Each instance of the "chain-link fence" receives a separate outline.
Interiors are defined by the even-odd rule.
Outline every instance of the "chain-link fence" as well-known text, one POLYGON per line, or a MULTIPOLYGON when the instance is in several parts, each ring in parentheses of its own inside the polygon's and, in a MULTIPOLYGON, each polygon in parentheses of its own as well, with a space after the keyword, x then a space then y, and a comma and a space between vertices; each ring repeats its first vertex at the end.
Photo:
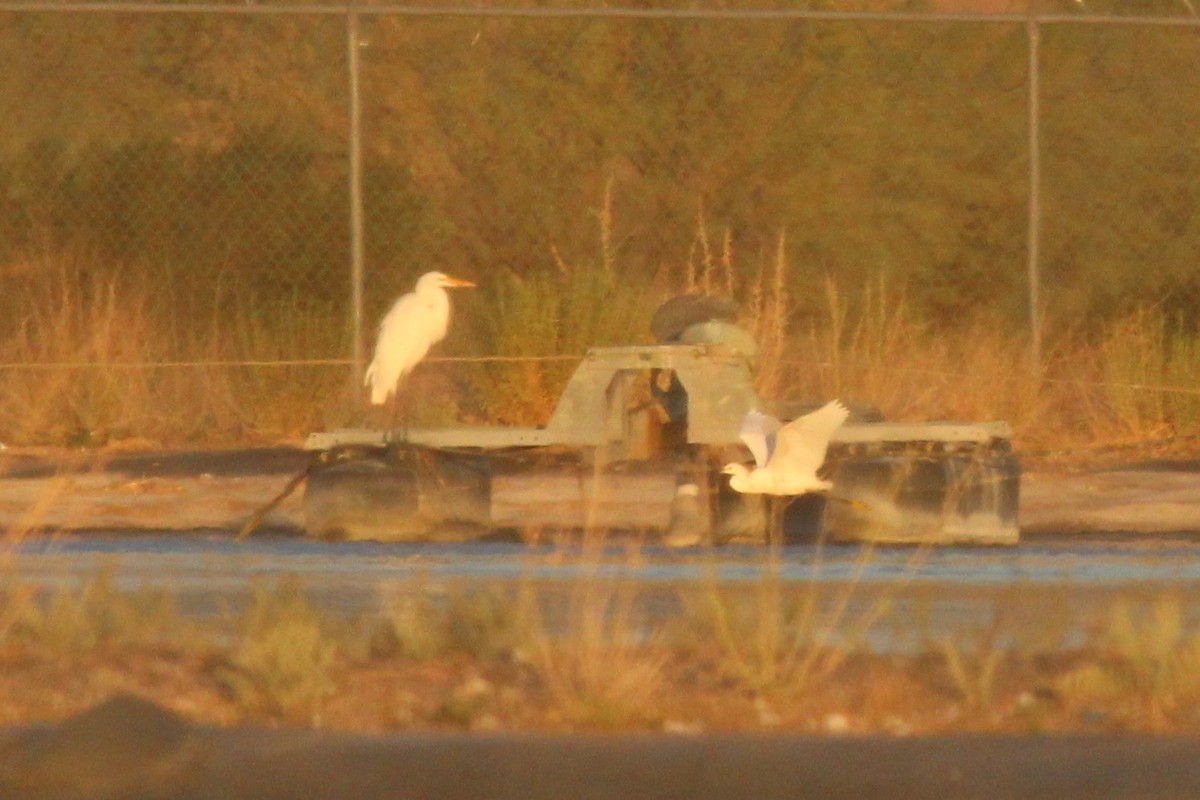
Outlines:
MULTIPOLYGON (((1188 2, 931 2, 923 9, 883 0, 842 7, 703 4, 686 11, 646 4, 622 10, 577 3, 461 7, 3 2, 0 14, 0 387, 0 439, 27 441, 144 435, 159 439, 291 433, 361 417, 357 383, 378 317, 424 271, 435 268, 480 282, 480 291, 459 295, 454 331, 440 355, 532 357, 581 352, 590 343, 646 340, 649 314, 659 301, 696 283, 734 294, 764 317, 771 304, 788 333, 776 356, 811 357, 826 372, 810 391, 843 391, 851 355, 863 374, 917 350, 915 369, 946 367, 985 384, 1040 370, 1074 346, 1099 355, 1087 371, 1057 376, 1077 384, 1167 384, 1186 393, 1192 373, 1178 365, 1197 323, 1200 177, 1200 25, 1188 2), (993 341, 932 356, 933 343, 983 332, 1017 344, 997 357, 993 341), (1043 340, 1045 353, 997 375, 988 360, 1024 357, 1043 340)), ((426 397, 447 397, 442 414, 518 421, 552 402, 556 381, 519 362, 505 374, 467 368, 426 382, 426 397)), ((943 400, 948 413, 1016 413, 943 400)), ((880 393, 897 381, 883 373, 855 390, 880 393)))

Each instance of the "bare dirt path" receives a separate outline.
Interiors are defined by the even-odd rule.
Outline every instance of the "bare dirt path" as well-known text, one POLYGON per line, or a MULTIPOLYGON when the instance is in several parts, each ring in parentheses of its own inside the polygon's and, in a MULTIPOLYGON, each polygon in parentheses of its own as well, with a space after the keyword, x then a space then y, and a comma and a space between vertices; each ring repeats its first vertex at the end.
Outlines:
MULTIPOLYGON (((0 451, 0 531, 24 531, 29 529, 152 531, 209 529, 235 531, 308 464, 309 454, 297 447, 85 454, 57 451, 0 451)), ((1040 466, 1024 470, 1021 492, 1021 525, 1023 534, 1111 532, 1154 533, 1200 532, 1200 459, 1149 460, 1091 468, 1040 466)), ((298 532, 303 529, 302 492, 294 493, 266 518, 264 527, 298 532)))
POLYGON ((1200 532, 1200 460, 1146 461, 1106 468, 1073 472, 1031 470, 1023 476, 1021 492, 1021 525, 1023 534, 1089 532, 1173 533, 1182 532, 1200 532))
MULTIPOLYGON (((0 531, 22 531, 32 529, 157 531, 207 529, 237 531, 250 516, 281 491, 291 477, 305 468, 310 455, 295 446, 250 449, 92 454, 34 451, 0 453, 0 531)), ((264 521, 266 526, 300 531, 304 525, 300 492, 290 497, 264 521)))

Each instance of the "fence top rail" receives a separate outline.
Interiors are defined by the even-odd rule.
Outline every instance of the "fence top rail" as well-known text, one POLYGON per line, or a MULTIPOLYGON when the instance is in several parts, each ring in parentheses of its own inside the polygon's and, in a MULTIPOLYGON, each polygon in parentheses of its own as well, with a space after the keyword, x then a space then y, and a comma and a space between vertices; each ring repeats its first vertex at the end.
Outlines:
POLYGON ((190 2, 183 0, 136 1, 132 0, 0 0, 0 11, 10 12, 109 13, 216 13, 250 15, 387 15, 445 17, 515 17, 572 19, 591 18, 625 19, 774 21, 789 20, 903 22, 1098 24, 1200 27, 1200 15, 1095 15, 1084 13, 1005 12, 1001 13, 961 12, 867 11, 784 8, 741 9, 592 7, 568 8, 536 8, 481 6, 437 6, 385 2, 365 4, 353 3, 190 2))

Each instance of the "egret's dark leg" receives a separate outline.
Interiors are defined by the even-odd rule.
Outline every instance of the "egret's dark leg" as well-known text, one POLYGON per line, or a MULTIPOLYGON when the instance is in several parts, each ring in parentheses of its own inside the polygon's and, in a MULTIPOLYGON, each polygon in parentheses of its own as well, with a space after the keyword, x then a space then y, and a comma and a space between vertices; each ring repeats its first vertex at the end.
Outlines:
POLYGON ((767 503, 768 510, 767 545, 775 547, 783 544, 785 540, 784 533, 784 519, 787 506, 790 502, 790 498, 771 495, 763 495, 767 503))
POLYGON ((406 391, 402 401, 403 405, 402 428, 402 441, 408 443, 412 409, 411 400, 411 393, 406 391))
POLYGON ((391 406, 390 421, 388 431, 388 438, 406 442, 408 439, 409 419, 411 411, 411 400, 405 386, 399 385, 391 398, 391 406))
POLYGON ((399 391, 392 394, 389 404, 390 406, 388 418, 387 437, 389 441, 393 439, 399 427, 401 412, 401 399, 399 391))

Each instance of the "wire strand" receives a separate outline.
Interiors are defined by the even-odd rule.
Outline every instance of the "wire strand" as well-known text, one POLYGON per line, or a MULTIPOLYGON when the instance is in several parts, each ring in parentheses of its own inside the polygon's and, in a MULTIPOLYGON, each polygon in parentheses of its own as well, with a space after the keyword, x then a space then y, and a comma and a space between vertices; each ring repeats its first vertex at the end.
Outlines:
POLYGON ((146 2, 114 0, 0 0, 0 11, 17 12, 184 14, 286 15, 343 16, 350 14, 378 16, 391 15, 437 17, 557 18, 562 19, 593 18, 611 19, 746 20, 776 21, 781 20, 981 23, 1097 24, 1200 27, 1200 17, 1194 14, 1166 15, 1123 15, 1076 13, 1002 12, 878 11, 796 8, 727 9, 723 8, 652 8, 585 6, 575 8, 509 7, 481 4, 474 6, 441 6, 383 2, 368 4, 347 3, 177 2, 146 2))
MULTIPOLYGON (((0 371, 39 371, 105 369, 131 370, 146 369, 215 368, 350 367, 354 363, 352 358, 319 359, 235 360, 210 360, 135 362, 14 362, 0 363, 0 371)), ((982 376, 973 373, 915 367, 894 367, 892 371, 903 374, 919 374, 951 379, 958 379, 1015 382, 1030 380, 1045 384, 1117 389, 1190 395, 1200 395, 1200 388, 1137 382, 1111 382, 1073 378, 1008 376, 997 379, 994 375, 982 376)), ((584 360, 587 355, 551 355, 501 356, 443 356, 426 358, 423 363, 466 364, 501 363, 575 362, 584 360)), ((877 367, 869 362, 842 360, 836 363, 826 360, 790 358, 780 360, 781 364, 818 368, 877 367)))
MULTIPOLYGON (((325 359, 221 360, 194 360, 130 362, 0 362, 0 370, 28 371, 78 370, 83 369, 126 369, 201 368, 353 366, 354 362, 352 358, 329 358, 325 359)), ((422 363, 461 363, 579 361, 586 357, 581 355, 544 355, 540 356, 443 356, 424 359, 422 363)))

